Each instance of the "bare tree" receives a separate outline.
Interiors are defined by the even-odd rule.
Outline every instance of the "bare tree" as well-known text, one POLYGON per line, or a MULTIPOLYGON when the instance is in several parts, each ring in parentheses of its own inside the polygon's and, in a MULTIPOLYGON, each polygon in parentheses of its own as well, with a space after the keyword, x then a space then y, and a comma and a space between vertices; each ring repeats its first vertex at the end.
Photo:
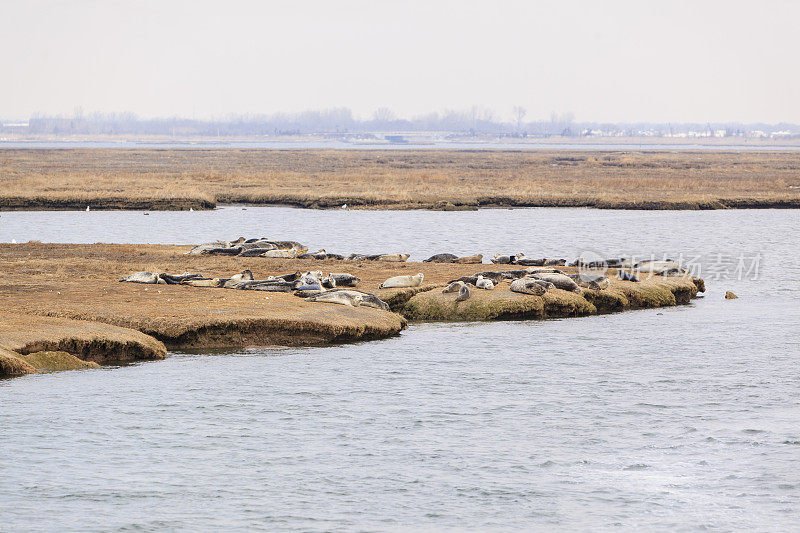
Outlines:
POLYGON ((517 125, 517 131, 520 132, 522 131, 522 122, 527 113, 526 109, 523 107, 518 105, 513 107, 512 111, 517 125))
POLYGON ((373 116, 373 120, 379 123, 386 124, 395 120, 396 120, 396 116, 392 110, 387 107, 380 107, 374 111, 373 116))

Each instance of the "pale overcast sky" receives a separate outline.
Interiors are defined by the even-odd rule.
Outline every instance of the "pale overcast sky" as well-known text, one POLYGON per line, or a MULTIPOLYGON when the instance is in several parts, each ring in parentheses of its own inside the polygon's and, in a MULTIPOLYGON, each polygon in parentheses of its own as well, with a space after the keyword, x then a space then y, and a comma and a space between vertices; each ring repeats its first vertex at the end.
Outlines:
POLYGON ((514 104, 528 108, 528 119, 548 118, 551 112, 572 112, 579 121, 786 121, 800 123, 800 0, 721 1, 611 0, 561 1, 304 1, 30 1, 0 0, 0 118, 26 118, 35 112, 71 114, 78 105, 86 111, 132 111, 144 116, 221 116, 232 113, 266 113, 345 106, 364 118, 383 105, 407 117, 444 109, 463 109, 478 105, 495 110, 497 118, 510 119, 514 104))

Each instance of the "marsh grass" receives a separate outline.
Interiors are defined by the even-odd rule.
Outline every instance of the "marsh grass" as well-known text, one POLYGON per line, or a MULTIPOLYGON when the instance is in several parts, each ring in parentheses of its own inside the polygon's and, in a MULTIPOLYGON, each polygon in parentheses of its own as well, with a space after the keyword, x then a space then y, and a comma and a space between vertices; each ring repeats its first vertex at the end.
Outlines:
POLYGON ((0 149, 0 208, 55 208, 168 209, 209 208, 218 203, 284 204, 306 207, 336 207, 342 204, 364 208, 438 208, 444 203, 456 206, 558 206, 649 209, 709 209, 729 207, 800 207, 800 152, 740 152, 703 151, 691 152, 505 151, 396 151, 320 150, 80 149, 58 150, 0 149))

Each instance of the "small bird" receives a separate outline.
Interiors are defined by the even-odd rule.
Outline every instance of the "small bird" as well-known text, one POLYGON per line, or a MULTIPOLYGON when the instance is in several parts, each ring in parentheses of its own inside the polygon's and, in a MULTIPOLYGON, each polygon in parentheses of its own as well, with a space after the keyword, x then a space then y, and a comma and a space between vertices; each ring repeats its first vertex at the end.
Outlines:
POLYGON ((12 239, 11 242, 11 244, 17 244, 17 243, 16 239, 12 239))
POLYGON ((87 204, 86 211, 89 212, 90 210, 90 208, 87 204))
POLYGON ((194 211, 192 207, 190 207, 190 212, 193 212, 194 211))
POLYGON ((347 209, 347 204, 343 204, 341 207, 341 209, 347 209))

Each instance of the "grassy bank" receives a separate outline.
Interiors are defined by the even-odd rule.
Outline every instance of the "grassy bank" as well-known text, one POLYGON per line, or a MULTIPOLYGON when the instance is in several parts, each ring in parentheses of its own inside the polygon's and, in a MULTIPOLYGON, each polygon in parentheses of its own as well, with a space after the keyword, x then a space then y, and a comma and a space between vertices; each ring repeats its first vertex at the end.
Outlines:
POLYGON ((480 320, 565 317, 689 303, 701 286, 701 280, 655 276, 637 283, 612 280, 610 288, 578 294, 554 289, 541 297, 512 293, 504 282, 493 291, 474 290, 472 299, 456 305, 453 294, 442 294, 440 289, 450 280, 485 270, 505 270, 508 266, 425 263, 390 263, 375 261, 295 260, 185 254, 188 246, 124 245, 79 245, 29 243, 0 245, 0 303, 5 312, 0 319, 0 345, 21 355, 44 351, 65 351, 83 360, 104 363, 163 357, 166 348, 205 348, 238 346, 311 345, 383 338, 398 334, 406 325, 405 317, 416 320, 480 320), (358 288, 375 294, 398 312, 309 302, 288 293, 245 291, 175 285, 144 285, 116 281, 134 271, 189 272, 225 277, 249 268, 258 279, 305 269, 352 273, 362 280, 358 288), (380 289, 379 285, 390 276, 423 272, 426 280, 420 288, 380 289))
POLYGON ((632 209, 800 208, 800 152, 751 151, 739 152, 508 151, 240 150, 165 149, 0 149, 0 209, 123 209, 205 209, 221 203, 278 204, 309 208, 328 208, 343 205, 360 208, 421 209, 468 209, 480 207, 581 207, 632 209))

